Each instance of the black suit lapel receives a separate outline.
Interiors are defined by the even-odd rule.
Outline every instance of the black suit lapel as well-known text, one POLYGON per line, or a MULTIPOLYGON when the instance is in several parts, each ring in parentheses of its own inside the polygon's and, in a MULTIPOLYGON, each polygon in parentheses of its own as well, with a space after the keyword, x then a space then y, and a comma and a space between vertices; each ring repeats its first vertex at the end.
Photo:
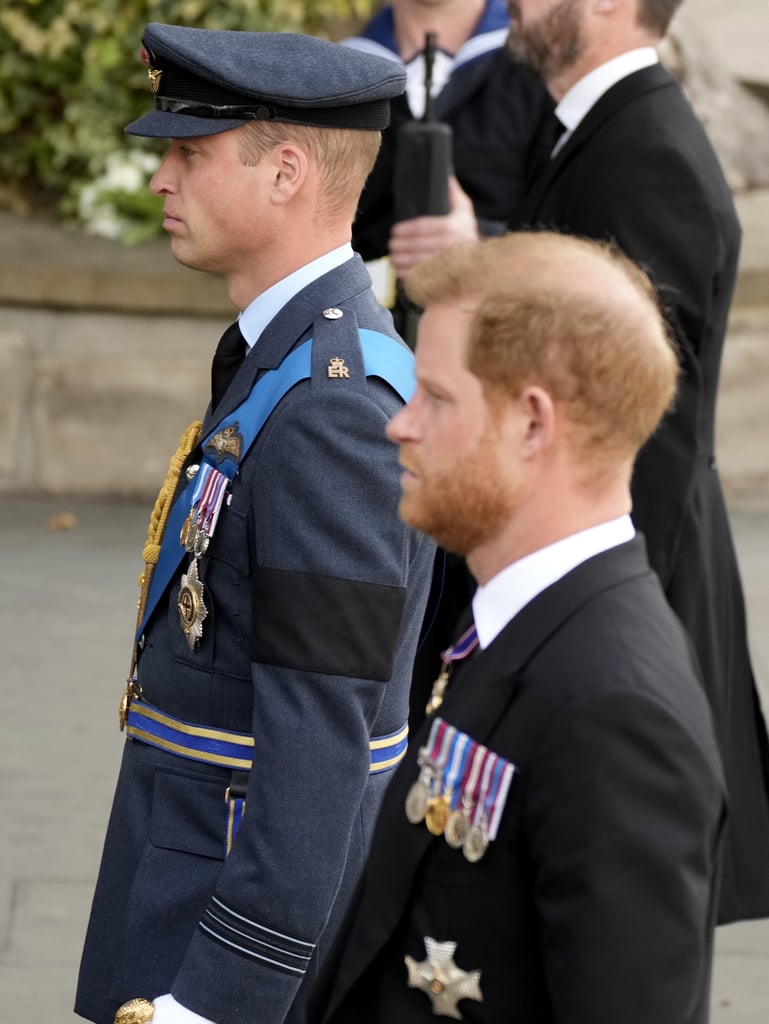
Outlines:
POLYGON ((510 227, 517 229, 536 226, 544 199, 561 173, 582 149, 591 137, 604 123, 637 97, 660 88, 675 87, 675 80, 663 66, 658 64, 630 74, 618 82, 599 98, 555 156, 546 163, 532 182, 525 198, 516 213, 515 222, 510 227))
POLYGON ((527 663, 569 617, 598 593, 635 574, 649 572, 643 537, 637 535, 633 540, 587 560, 542 592, 520 611, 499 635, 488 649, 478 653, 466 667, 458 671, 453 684, 448 687, 445 700, 438 713, 483 744, 493 746, 493 734, 501 718, 517 695, 527 663))
MULTIPOLYGON (((458 666, 437 714, 481 743, 493 748, 493 734, 524 684, 525 665, 566 619, 593 596, 635 575, 650 573, 644 541, 640 534, 631 541, 589 559, 539 595, 515 617, 489 647, 458 666)), ((412 825, 405 816, 405 802, 409 789, 419 776, 418 748, 426 743, 432 719, 428 719, 411 741, 407 755, 390 783, 379 818, 367 867, 363 897, 344 954, 328 1015, 330 1016, 389 939, 403 915, 417 870, 431 843, 444 841, 430 834, 424 824, 412 825)))

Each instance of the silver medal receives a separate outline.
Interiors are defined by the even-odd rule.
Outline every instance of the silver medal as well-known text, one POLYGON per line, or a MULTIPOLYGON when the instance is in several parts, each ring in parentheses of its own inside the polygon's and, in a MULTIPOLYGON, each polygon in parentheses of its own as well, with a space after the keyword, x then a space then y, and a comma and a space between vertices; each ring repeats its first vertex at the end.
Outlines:
POLYGON ((462 847, 468 832, 469 826, 468 820, 464 811, 460 807, 450 813, 446 823, 444 833, 446 841, 451 848, 458 849, 462 847))
POLYGON ((463 847, 463 853, 468 862, 475 863, 479 861, 484 855, 488 846, 489 842, 486 830, 482 825, 478 824, 470 827, 464 840, 463 847))

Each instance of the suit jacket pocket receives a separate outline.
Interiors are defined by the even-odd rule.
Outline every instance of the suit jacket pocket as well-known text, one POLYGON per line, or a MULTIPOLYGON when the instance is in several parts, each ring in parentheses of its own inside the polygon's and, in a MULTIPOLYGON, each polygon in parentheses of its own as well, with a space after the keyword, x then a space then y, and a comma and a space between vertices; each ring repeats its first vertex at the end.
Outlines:
POLYGON ((225 799, 226 781, 191 771, 175 771, 159 770, 155 775, 149 837, 153 846, 223 860, 226 822, 226 810, 225 799))

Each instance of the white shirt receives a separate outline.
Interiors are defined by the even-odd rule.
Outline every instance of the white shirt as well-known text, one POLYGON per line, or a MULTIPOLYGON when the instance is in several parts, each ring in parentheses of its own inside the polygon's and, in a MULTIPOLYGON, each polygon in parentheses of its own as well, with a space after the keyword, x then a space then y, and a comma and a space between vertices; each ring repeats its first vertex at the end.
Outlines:
POLYGON ((641 69, 659 63, 659 58, 655 48, 650 46, 628 51, 608 61, 594 69, 574 84, 563 97, 555 108, 555 114, 564 126, 565 130, 558 140, 551 155, 556 155, 588 112, 607 91, 620 80, 641 69))
POLYGON ((353 258, 352 244, 348 242, 319 257, 290 274, 255 298, 239 316, 239 327, 250 349, 274 317, 299 291, 323 275, 353 258))
POLYGON ((534 598, 581 563, 594 556, 630 540, 635 536, 635 529, 628 514, 576 533, 537 551, 515 562, 501 571, 486 584, 478 587, 472 601, 473 613, 481 650, 487 648, 515 616, 534 598))
MULTIPOLYGON (((351 259, 354 254, 350 243, 346 243, 302 267, 276 283, 252 301, 239 317, 239 327, 250 349, 256 343, 264 330, 274 317, 300 290, 326 273, 351 259)), ((182 1006, 169 994, 158 996, 153 1001, 155 1009, 153 1024, 214 1024, 207 1019, 182 1006)))

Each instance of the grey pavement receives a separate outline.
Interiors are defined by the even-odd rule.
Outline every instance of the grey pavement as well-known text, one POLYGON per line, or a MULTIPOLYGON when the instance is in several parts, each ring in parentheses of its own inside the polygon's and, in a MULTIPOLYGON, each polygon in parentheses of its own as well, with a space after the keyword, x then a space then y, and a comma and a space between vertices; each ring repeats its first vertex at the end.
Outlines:
MULTIPOLYGON (((79 955, 122 743, 117 724, 117 706, 128 668, 141 552, 149 510, 146 504, 5 500, 0 505, 0 638, 3 670, 2 737, 0 744, 0 1022, 18 1024, 70 1024, 76 1020, 71 1011, 79 955)), ((719 929, 713 995, 713 1024, 765 1024, 769 1017, 769 920, 719 929)), ((769 493, 742 494, 732 502, 732 520, 746 588, 755 665, 765 700, 769 694, 769 493)))

